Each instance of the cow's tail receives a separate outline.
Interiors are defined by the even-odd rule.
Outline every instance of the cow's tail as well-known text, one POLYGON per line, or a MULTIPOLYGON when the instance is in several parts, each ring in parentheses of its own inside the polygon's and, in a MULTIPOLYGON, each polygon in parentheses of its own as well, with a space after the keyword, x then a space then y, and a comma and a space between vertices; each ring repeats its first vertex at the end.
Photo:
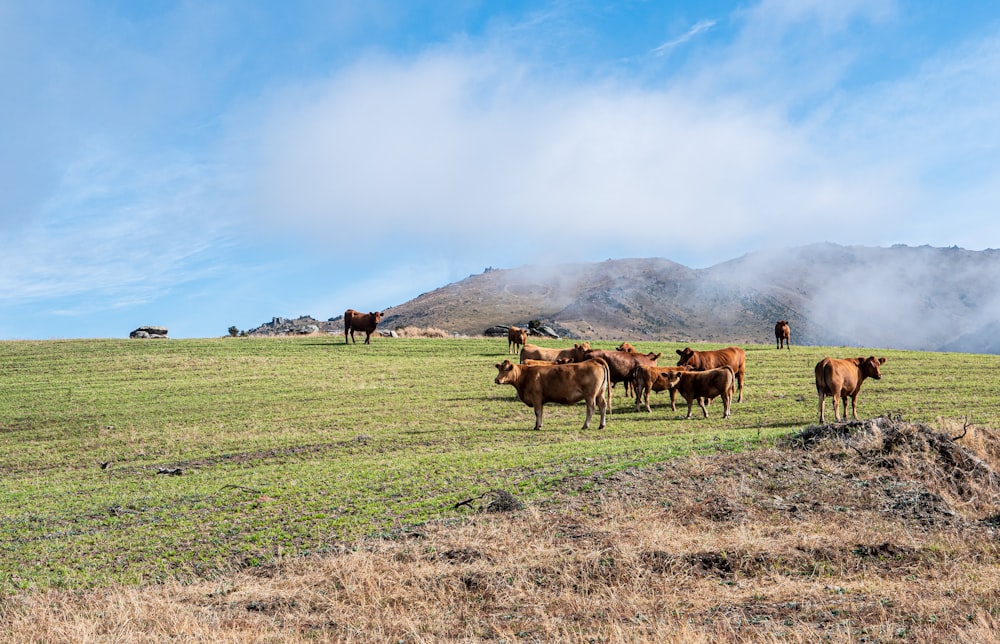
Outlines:
POLYGON ((730 395, 735 394, 737 384, 737 380, 736 373, 733 367, 728 364, 722 366, 727 369, 731 375, 730 390, 730 395))
POLYGON ((612 413, 612 402, 611 398, 612 394, 612 388, 610 368, 607 362, 602 358, 598 357, 594 359, 601 363, 604 379, 602 386, 606 396, 607 414, 609 417, 612 413))

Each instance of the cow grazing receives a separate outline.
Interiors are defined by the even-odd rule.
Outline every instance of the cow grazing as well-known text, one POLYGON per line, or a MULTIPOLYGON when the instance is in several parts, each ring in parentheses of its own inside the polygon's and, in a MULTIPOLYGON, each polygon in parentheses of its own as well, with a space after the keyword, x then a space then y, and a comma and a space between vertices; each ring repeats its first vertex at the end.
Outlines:
POLYGON ((536 422, 534 429, 541 430, 544 403, 572 404, 585 400, 587 409, 583 429, 588 429, 595 408, 600 410, 601 416, 599 428, 604 428, 611 401, 610 378, 608 366, 604 361, 597 359, 565 364, 535 365, 513 364, 508 360, 495 365, 498 370, 495 384, 510 384, 516 389, 518 398, 526 405, 534 409, 536 422))
POLYGON ((530 344, 524 344, 521 349, 520 354, 520 360, 523 364, 526 359, 542 360, 553 362, 565 361, 566 362, 578 362, 586 359, 584 354, 590 347, 589 341, 581 344, 574 344, 572 348, 557 349, 541 347, 530 344))
POLYGON ((347 309, 344 314, 344 327, 345 343, 348 343, 348 333, 352 342, 357 343, 353 333, 356 331, 366 333, 364 344, 370 344, 370 338, 383 316, 383 312, 376 312, 362 313, 352 309, 347 309))
POLYGON ((881 379, 880 366, 886 362, 886 358, 870 356, 866 358, 862 357, 845 359, 823 358, 815 367, 815 382, 819 400, 819 423, 825 423, 824 404, 826 395, 832 397, 835 420, 839 421, 838 398, 843 402, 844 419, 847 419, 847 401, 850 397, 853 418, 857 420, 856 409, 856 401, 865 378, 881 379))
POLYGON ((704 371, 728 365, 734 372, 739 389, 739 394, 737 402, 742 402, 744 384, 746 359, 744 350, 738 347, 731 347, 709 351, 695 351, 686 347, 685 349, 676 351, 680 358, 676 366, 689 365, 693 371, 704 371))
POLYGON ((688 366, 678 367, 674 366, 668 367, 637 365, 632 373, 632 385, 635 392, 635 407, 637 412, 641 410, 641 405, 644 401, 646 412, 651 412, 649 401, 650 392, 670 391, 671 410, 676 411, 675 390, 670 390, 666 377, 668 373, 676 371, 689 371, 688 366))
POLYGON ((656 366, 656 361, 662 354, 635 354, 622 351, 590 350, 585 353, 587 358, 600 358, 608 363, 611 373, 612 386, 620 382, 626 383, 626 395, 628 395, 633 371, 637 365, 656 366))
POLYGON ((721 367, 702 371, 675 371, 665 375, 669 389, 680 393, 687 403, 688 407, 686 418, 690 420, 694 401, 697 400, 705 418, 707 418, 707 411, 706 404, 716 397, 722 396, 724 407, 723 419, 731 416, 731 404, 735 380, 735 373, 729 364, 721 367))
POLYGON ((527 330, 514 326, 510 326, 508 329, 508 354, 513 353, 515 349, 519 352, 521 348, 526 344, 527 338, 527 330))
POLYGON ((790 352, 790 328, 787 320, 781 320, 776 323, 774 331, 775 333, 777 349, 780 350, 784 345, 790 352))

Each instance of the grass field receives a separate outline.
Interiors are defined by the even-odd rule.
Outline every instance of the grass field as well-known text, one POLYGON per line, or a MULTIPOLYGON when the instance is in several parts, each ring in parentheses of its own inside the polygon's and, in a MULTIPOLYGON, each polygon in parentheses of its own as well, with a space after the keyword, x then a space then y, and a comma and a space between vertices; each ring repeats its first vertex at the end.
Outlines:
MULTIPOLYGON (((654 395, 652 413, 637 413, 616 387, 613 414, 606 429, 581 431, 584 406, 546 406, 544 430, 535 432, 533 410, 516 401, 512 387, 494 385, 495 364, 506 357, 507 339, 374 339, 372 346, 347 345, 334 336, 278 339, 232 338, 158 341, 96 340, 0 343, 0 593, 30 589, 75 588, 204 578, 297 555, 328 551, 349 540, 461 514, 454 503, 499 487, 527 500, 544 499, 562 480, 667 461, 680 455, 750 449, 818 422, 812 368, 822 356, 847 357, 874 354, 887 357, 882 381, 867 381, 859 399, 859 416, 900 415, 911 421, 1000 427, 1000 356, 804 347, 778 352, 771 346, 747 346, 747 392, 730 419, 721 419, 721 404, 710 405, 708 419, 683 420, 684 410, 670 411, 666 394, 654 395)), ((659 364, 672 364, 676 343, 646 343, 639 350, 664 352, 659 364)))

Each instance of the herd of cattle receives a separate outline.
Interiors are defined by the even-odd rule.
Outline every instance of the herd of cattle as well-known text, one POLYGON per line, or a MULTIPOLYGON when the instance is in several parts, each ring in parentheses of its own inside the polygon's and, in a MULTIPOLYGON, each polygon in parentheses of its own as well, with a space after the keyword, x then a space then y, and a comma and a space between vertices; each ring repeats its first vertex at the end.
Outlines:
MULTIPOLYGON (((661 353, 640 353, 626 341, 615 350, 591 349, 588 341, 561 349, 544 348, 528 344, 526 330, 511 326, 508 335, 508 354, 519 349, 519 365, 507 360, 495 365, 498 371, 495 383, 513 385, 520 401, 535 411, 535 429, 541 429, 543 408, 546 403, 574 404, 584 400, 587 410, 583 430, 588 428, 595 409, 601 412, 600 428, 605 427, 613 385, 624 382, 626 396, 634 392, 636 412, 644 407, 649 412, 649 392, 669 391, 672 410, 676 410, 675 397, 678 392, 688 404, 687 418, 691 418, 694 402, 698 403, 705 418, 708 414, 706 405, 716 397, 722 397, 724 418, 731 416, 732 396, 738 392, 737 402, 742 402, 746 365, 746 351, 736 346, 710 351, 698 351, 687 348, 676 350, 679 357, 676 366, 657 366, 661 353)), ((838 399, 842 401, 845 420, 849 398, 852 416, 856 419, 856 402, 864 379, 881 379, 880 367, 887 359, 871 356, 866 358, 835 359, 826 357, 814 367, 815 381, 819 402, 820 423, 825 422, 824 403, 827 396, 832 397, 835 418, 839 421, 838 399)), ((777 349, 789 348, 789 322, 782 320, 775 325, 777 349)))
MULTIPOLYGON (((615 351, 591 349, 588 341, 561 349, 544 348, 527 343, 528 331, 511 325, 508 331, 508 354, 519 351, 519 364, 506 360, 494 366, 499 370, 494 383, 512 385, 522 403, 534 409, 536 431, 542 427, 543 407, 546 403, 573 404, 586 401, 586 416, 583 429, 588 429, 595 410, 601 411, 600 428, 605 428, 611 399, 611 388, 619 382, 624 383, 626 396, 634 392, 636 411, 650 411, 649 396, 651 392, 669 391, 671 410, 676 410, 676 394, 680 393, 688 405, 686 418, 691 418, 694 402, 698 403, 704 417, 708 417, 707 406, 714 398, 722 397, 724 419, 731 415, 732 396, 738 392, 737 403, 743 400, 746 360, 745 350, 735 346, 711 351, 677 350, 679 358, 676 366, 657 366, 661 353, 639 353, 629 342, 623 342, 615 351)), ((856 408, 857 398, 865 378, 881 379, 880 367, 887 359, 870 356, 844 359, 823 358, 814 368, 815 383, 819 400, 819 423, 825 423, 825 397, 831 397, 836 421, 840 420, 838 400, 842 402, 845 420, 849 398, 853 418, 857 419, 856 408)), ((354 331, 364 332, 366 345, 384 315, 380 312, 362 313, 349 308, 344 315, 344 337, 355 342, 354 331)), ((780 320, 775 325, 776 348, 790 350, 790 328, 787 320, 780 320)))

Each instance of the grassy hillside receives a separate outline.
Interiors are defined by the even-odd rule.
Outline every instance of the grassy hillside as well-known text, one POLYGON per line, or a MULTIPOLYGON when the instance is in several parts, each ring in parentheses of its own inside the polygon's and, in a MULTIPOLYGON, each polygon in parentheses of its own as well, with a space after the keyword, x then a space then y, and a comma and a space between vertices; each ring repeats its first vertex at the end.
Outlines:
MULTIPOLYGON (((709 419, 683 420, 683 411, 671 412, 662 393, 654 401, 653 414, 635 413, 617 388, 613 415, 606 430, 581 431, 584 407, 546 406, 544 430, 534 433, 532 410, 515 401, 513 388, 494 385, 495 363, 506 357, 507 339, 374 339, 372 346, 346 346, 335 337, 145 341, 109 340, 0 343, 0 593, 26 588, 75 587, 210 577, 222 571, 258 566, 291 555, 326 551, 357 537, 460 514, 454 503, 500 487, 528 500, 543 499, 571 479, 666 461, 680 455, 745 449, 817 422, 812 366, 823 356, 886 355, 883 381, 866 383, 859 405, 862 418, 892 413, 914 421, 1000 426, 1000 356, 801 347, 779 352, 771 346, 749 346, 745 403, 735 404, 733 418, 721 420, 721 406, 712 405, 709 419)), ((663 365, 681 344, 644 343, 637 348, 664 352, 663 365)))

